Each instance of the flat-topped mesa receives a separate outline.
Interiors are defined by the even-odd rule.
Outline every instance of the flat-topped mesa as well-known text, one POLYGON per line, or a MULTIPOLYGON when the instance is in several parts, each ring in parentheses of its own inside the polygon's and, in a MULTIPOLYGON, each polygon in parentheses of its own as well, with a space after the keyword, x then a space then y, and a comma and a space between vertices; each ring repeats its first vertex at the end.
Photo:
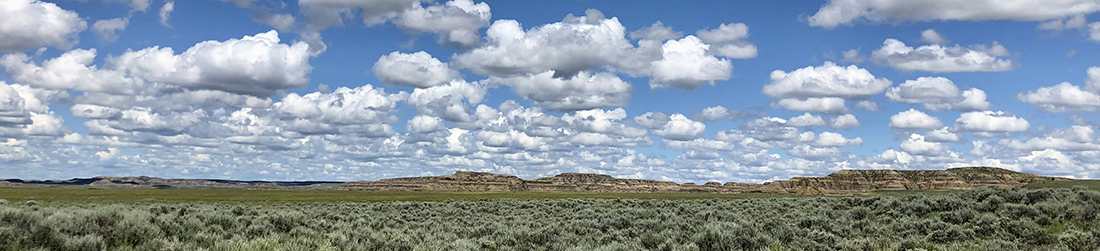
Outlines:
POLYGON ((480 172, 459 171, 452 175, 384 179, 377 181, 367 181, 349 182, 338 188, 344 190, 385 191, 526 191, 524 180, 512 175, 504 175, 480 172))
POLYGON ((557 191, 580 192, 607 192, 630 193, 665 192, 681 192, 680 185, 673 182, 633 179, 618 179, 609 175, 601 174, 571 173, 564 173, 551 177, 540 178, 533 180, 526 180, 529 191, 557 191))
POLYGON ((1057 179, 992 167, 963 167, 943 170, 841 170, 824 177, 795 177, 786 181, 777 181, 766 184, 766 186, 776 186, 794 193, 807 194, 843 194, 898 190, 948 190, 967 189, 984 186, 993 185, 1009 188, 1022 187, 1033 182, 1046 179, 1057 179))
POLYGON ((459 171, 452 175, 387 179, 376 181, 350 182, 339 188, 349 190, 397 191, 533 191, 558 192, 678 193, 785 193, 808 194, 846 194, 898 190, 942 190, 965 189, 990 185, 1006 187, 1022 187, 1034 181, 1058 179, 990 167, 966 167, 940 170, 841 170, 824 177, 795 177, 788 180, 769 182, 763 184, 725 183, 709 182, 700 186, 694 183, 680 184, 674 182, 636 179, 619 179, 605 174, 563 173, 555 176, 528 180, 521 179, 515 176, 478 172, 459 171))

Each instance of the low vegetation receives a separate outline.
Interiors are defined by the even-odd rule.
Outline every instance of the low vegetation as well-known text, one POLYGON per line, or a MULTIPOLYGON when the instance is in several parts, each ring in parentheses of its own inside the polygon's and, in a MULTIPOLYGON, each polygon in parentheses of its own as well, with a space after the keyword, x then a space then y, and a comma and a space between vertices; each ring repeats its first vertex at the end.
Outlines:
POLYGON ((214 203, 125 203, 121 204, 43 203, 13 199, 0 200, 0 250, 922 250, 1100 250, 1100 192, 1083 188, 1033 189, 1007 189, 989 187, 949 193, 836 197, 803 197, 678 200, 600 199, 488 200, 402 201, 363 203, 278 203, 266 204, 214 203))

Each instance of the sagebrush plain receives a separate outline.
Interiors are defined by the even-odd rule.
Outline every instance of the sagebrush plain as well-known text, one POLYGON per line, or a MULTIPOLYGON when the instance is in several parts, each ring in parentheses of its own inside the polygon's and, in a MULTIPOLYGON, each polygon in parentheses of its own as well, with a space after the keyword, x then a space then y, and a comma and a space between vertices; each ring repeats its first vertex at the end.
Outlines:
POLYGON ((0 209, 0 250, 923 250, 1096 250, 1100 245, 1100 192, 1081 186, 1070 188, 1032 188, 1010 189, 987 187, 961 191, 889 193, 842 196, 517 193, 353 192, 325 191, 4 189, 0 209))

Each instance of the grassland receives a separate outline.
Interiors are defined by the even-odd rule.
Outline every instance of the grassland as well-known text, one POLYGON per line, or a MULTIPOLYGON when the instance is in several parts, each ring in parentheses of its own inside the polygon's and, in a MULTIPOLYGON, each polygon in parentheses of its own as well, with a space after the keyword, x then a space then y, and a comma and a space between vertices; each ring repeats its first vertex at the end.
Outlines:
POLYGON ((558 199, 569 198, 620 199, 688 200, 707 199, 735 199, 777 197, 799 197, 799 195, 755 194, 680 194, 658 193, 589 193, 567 192, 448 192, 402 191, 387 192, 367 191, 303 190, 251 190, 229 189, 91 189, 69 188, 0 188, 0 198, 12 201, 24 201, 33 200, 40 203, 75 204, 149 203, 232 203, 255 204, 280 203, 325 203, 358 202, 471 200, 515 199, 524 200, 558 199))
POLYGON ((50 190, 50 195, 41 194, 42 190, 0 190, 0 201, 0 250, 922 250, 1100 250, 1100 192, 1081 188, 1005 189, 987 187, 963 191, 833 197, 820 196, 637 194, 343 192, 337 191, 146 190, 50 190), (647 196, 654 199, 551 199, 578 196, 647 196), (379 200, 388 202, 354 203, 344 202, 350 198, 362 201, 379 200), (339 199, 340 203, 305 203, 339 199), (443 201, 393 201, 406 199, 443 201), (32 198, 48 203, 22 200, 32 198), (247 204, 224 202, 239 200, 247 204))
MULTIPOLYGON (((325 203, 358 202, 415 201, 475 200, 511 199, 526 200, 577 198, 607 199, 680 200, 717 199, 731 200, 736 199, 783 197, 808 197, 804 195, 776 194, 695 194, 673 193, 593 193, 571 192, 479 192, 377 191, 303 190, 253 190, 231 189, 99 189, 77 188, 12 188, 0 187, 0 198, 15 201, 35 200, 40 203, 77 204, 102 203, 230 203, 255 204, 280 203, 325 203)), ((1100 190, 1100 180, 1061 180, 1059 181, 1044 181, 1033 183, 1026 188, 1067 188, 1082 187, 1092 190, 1100 190)), ((858 194, 854 196, 902 196, 918 194, 931 195, 941 195, 952 191, 882 191, 868 194, 858 194)))

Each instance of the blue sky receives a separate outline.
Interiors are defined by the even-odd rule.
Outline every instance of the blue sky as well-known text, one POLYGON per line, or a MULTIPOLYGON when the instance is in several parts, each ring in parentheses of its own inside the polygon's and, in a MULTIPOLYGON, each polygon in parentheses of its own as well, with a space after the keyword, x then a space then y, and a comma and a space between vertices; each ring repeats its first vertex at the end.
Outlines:
POLYGON ((1096 133, 1100 103, 1099 23, 1100 1, 1066 0, 1047 3, 937 0, 916 4, 906 1, 691 1, 630 1, 204 0, 198 1, 124 0, 54 1, 0 0, 0 93, 0 172, 4 178, 60 179, 98 175, 291 180, 371 180, 389 177, 448 174, 456 170, 484 171, 533 178, 565 172, 605 173, 618 177, 694 182, 719 181, 758 182, 800 176, 820 176, 842 169, 938 169, 963 166, 993 166, 1046 175, 1086 178, 1100 177, 1100 140, 1096 133))

